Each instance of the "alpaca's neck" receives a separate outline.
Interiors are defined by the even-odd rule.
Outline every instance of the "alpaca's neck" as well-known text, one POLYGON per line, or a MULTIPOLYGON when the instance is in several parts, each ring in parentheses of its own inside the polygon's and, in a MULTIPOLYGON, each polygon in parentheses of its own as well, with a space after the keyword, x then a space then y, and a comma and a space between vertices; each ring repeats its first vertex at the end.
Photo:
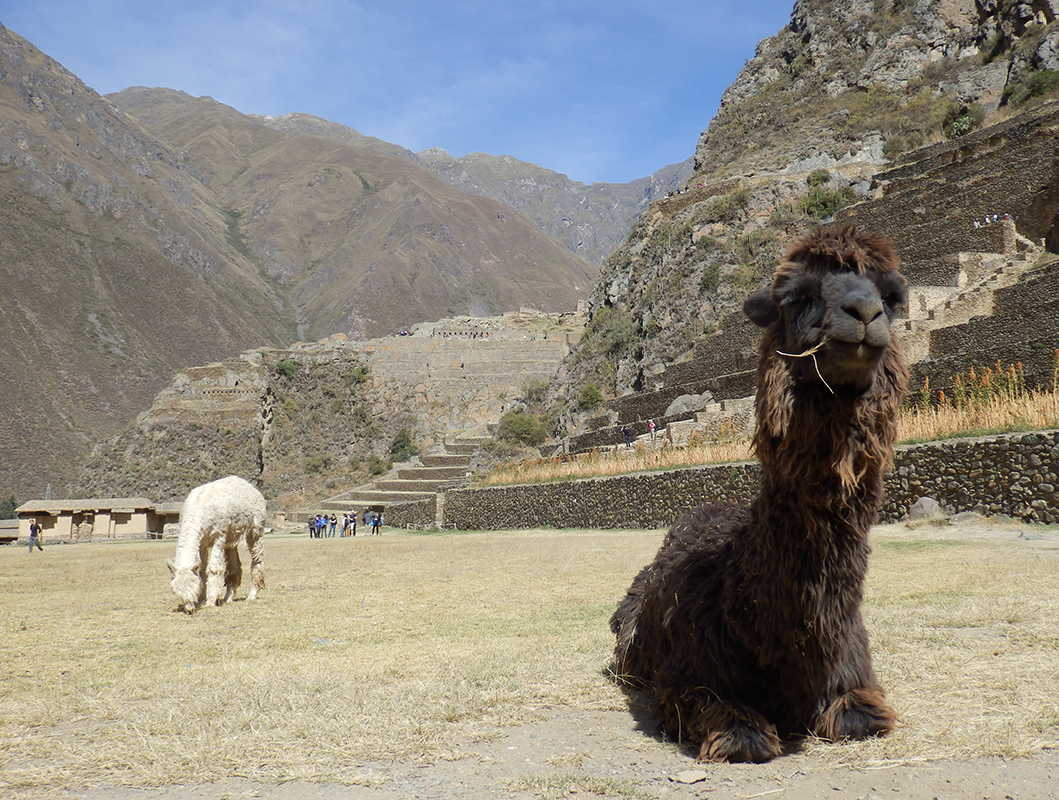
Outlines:
POLYGON ((772 506, 789 508, 799 517, 806 515, 837 515, 853 524, 864 524, 865 519, 873 520, 881 503, 883 472, 892 465, 895 417, 863 394, 845 393, 825 396, 818 386, 794 398, 782 430, 778 433, 768 426, 768 411, 759 408, 755 445, 761 464, 761 502, 772 506))

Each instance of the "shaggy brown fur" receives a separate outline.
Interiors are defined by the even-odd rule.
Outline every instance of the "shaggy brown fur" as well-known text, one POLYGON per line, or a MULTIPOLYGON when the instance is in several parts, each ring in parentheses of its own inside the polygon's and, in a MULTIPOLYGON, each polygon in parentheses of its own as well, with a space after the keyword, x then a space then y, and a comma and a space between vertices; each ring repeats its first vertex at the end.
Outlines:
POLYGON ((626 682, 652 692, 668 735, 695 743, 701 760, 766 761, 781 753, 781 737, 814 734, 827 739, 861 738, 888 732, 896 719, 874 674, 860 608, 869 552, 867 536, 883 498, 882 475, 892 464, 897 412, 908 376, 890 327, 897 310, 904 302, 905 284, 891 243, 851 227, 813 231, 792 244, 769 289, 750 298, 743 309, 763 330, 757 379, 755 450, 762 464, 760 494, 750 507, 726 504, 700 506, 679 520, 668 533, 654 561, 638 575, 610 621, 617 638, 616 671, 626 682))

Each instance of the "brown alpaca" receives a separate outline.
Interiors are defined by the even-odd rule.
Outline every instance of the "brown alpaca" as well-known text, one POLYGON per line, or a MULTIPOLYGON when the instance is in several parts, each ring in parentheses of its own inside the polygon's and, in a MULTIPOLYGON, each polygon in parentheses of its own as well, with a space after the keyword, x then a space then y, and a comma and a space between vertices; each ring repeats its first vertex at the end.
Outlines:
POLYGON ((763 329, 757 378, 755 450, 761 462, 761 491, 752 505, 704 505, 689 512, 670 529, 654 561, 638 575, 610 621, 617 638, 615 671, 627 682, 652 693, 667 735, 696 744, 700 760, 765 762, 781 753, 781 737, 813 734, 831 740, 868 737, 890 732, 896 719, 874 674, 860 608, 869 552, 867 535, 883 498, 882 475, 892 465, 897 413, 908 375, 890 328, 906 294, 895 251, 887 240, 849 227, 815 230, 792 243, 769 288, 747 300, 743 311, 763 329))

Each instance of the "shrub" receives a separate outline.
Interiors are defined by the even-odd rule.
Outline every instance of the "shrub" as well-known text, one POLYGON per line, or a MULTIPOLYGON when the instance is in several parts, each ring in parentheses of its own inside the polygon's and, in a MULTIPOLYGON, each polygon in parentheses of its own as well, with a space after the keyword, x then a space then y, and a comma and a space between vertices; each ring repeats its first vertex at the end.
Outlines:
POLYGON ((390 453, 394 460, 399 462, 408 460, 420 452, 420 448, 416 445, 410 432, 407 428, 401 428, 395 436, 391 443, 390 449, 390 453))
POLYGON ((373 453, 368 456, 368 470, 371 475, 375 476, 383 474, 389 471, 392 466, 392 462, 386 461, 373 453))
POLYGON ((15 510, 19 504, 15 496, 13 494, 7 499, 0 501, 0 519, 11 519, 15 518, 15 510))
POLYGON ((502 416, 497 429, 496 438, 502 441, 513 442, 529 446, 539 446, 547 437, 547 430, 543 423, 532 416, 520 411, 511 411, 502 416))
POLYGON ((838 190, 831 190, 822 185, 810 186, 807 196, 801 202, 799 206, 800 210, 811 218, 819 220, 830 218, 852 198, 853 192, 848 186, 838 190))
POLYGON ((275 373, 282 378, 289 379, 293 377, 301 366, 300 362, 290 359, 285 359, 278 362, 275 366, 275 373))
POLYGON ((984 107, 977 103, 973 103, 970 107, 955 106, 947 117, 943 127, 943 131, 947 139, 957 138, 966 134, 979 127, 983 121, 986 115, 984 107))
POLYGON ((545 400, 549 384, 548 382, 540 379, 529 378, 522 387, 522 399, 528 404, 541 403, 545 400))
POLYGON ((330 465, 330 457, 325 455, 314 455, 306 458, 305 467, 306 472, 316 474, 324 472, 330 465))
POLYGON ((586 409, 593 410, 600 407, 604 404, 604 396, 598 387, 591 383, 588 383, 583 386, 579 394, 579 403, 586 409))
POLYGON ((830 171, 824 168, 816 169, 806 178, 807 184, 811 187, 817 187, 825 185, 830 182, 831 178, 830 171))

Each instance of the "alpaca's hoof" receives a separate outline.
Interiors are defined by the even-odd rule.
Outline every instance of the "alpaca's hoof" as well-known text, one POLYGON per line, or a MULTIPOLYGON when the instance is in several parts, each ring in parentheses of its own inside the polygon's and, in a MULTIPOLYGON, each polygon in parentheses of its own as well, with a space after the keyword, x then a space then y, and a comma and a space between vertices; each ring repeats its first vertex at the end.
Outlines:
POLYGON ((896 712, 884 701, 884 692, 880 689, 858 689, 850 692, 836 699, 820 718, 815 731, 821 738, 837 741, 845 739, 862 739, 883 735, 894 729, 896 721, 896 712))
POLYGON ((781 744, 774 727, 770 725, 765 728, 739 724, 725 730, 711 732, 702 743, 697 760, 719 762, 744 762, 759 763, 766 762, 781 754, 781 744))

